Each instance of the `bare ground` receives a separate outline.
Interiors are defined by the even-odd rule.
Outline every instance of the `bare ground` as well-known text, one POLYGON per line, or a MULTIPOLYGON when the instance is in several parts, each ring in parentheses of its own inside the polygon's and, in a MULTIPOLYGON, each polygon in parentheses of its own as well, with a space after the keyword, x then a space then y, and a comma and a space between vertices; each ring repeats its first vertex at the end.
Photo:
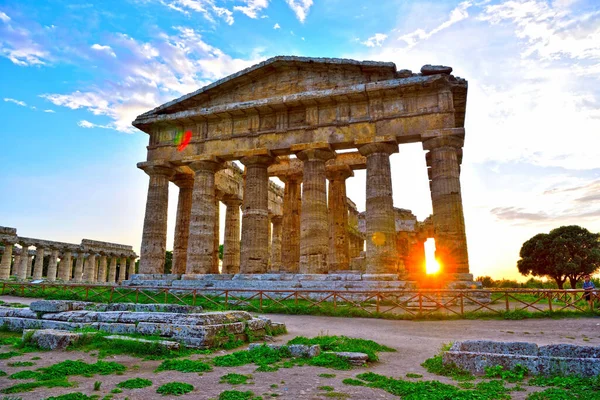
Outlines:
MULTIPOLYGON (((242 391, 249 390, 266 398, 274 394, 283 399, 325 399, 319 386, 333 386, 336 392, 347 393, 351 399, 391 399, 398 398, 381 390, 344 385, 341 380, 368 371, 392 377, 404 377, 409 372, 422 374, 423 378, 453 383, 450 379, 430 374, 419 364, 438 353, 442 344, 458 340, 473 339, 483 339, 503 341, 530 341, 541 345, 555 343, 566 343, 600 346, 600 318, 562 319, 534 319, 514 321, 489 320, 428 321, 424 322, 309 316, 269 315, 273 320, 286 323, 289 333, 275 338, 279 344, 298 336, 315 336, 320 334, 343 335, 373 340, 396 349, 396 353, 380 353, 380 362, 366 368, 359 368, 349 371, 338 371, 322 368, 305 366, 265 373, 255 372, 256 366, 250 365, 232 368, 218 368, 202 375, 172 371, 153 373, 160 361, 147 361, 127 356, 119 356, 105 359, 125 364, 129 370, 123 375, 94 376, 90 378, 70 377, 69 381, 78 383, 78 388, 41 388, 34 391, 16 395, 24 399, 42 399, 50 396, 79 391, 88 394, 108 395, 118 382, 136 377, 151 379, 154 385, 143 389, 125 390, 120 394, 115 394, 113 399, 145 399, 162 398, 156 391, 157 386, 174 381, 186 382, 194 385, 196 390, 180 399, 204 399, 217 398, 222 391, 234 389, 242 391), (231 372, 254 375, 253 384, 233 386, 228 384, 218 384, 220 377, 231 372), (102 381, 101 391, 93 391, 94 381, 102 381), (318 377, 323 373, 336 374, 335 378, 330 379, 318 377)), ((9 374, 23 370, 46 366, 68 359, 95 362, 97 357, 81 352, 41 352, 27 354, 7 360, 0 360, 0 368, 9 374), (8 367, 7 363, 17 361, 28 361, 37 356, 36 367, 8 367)), ((0 388, 28 381, 16 381, 2 377, 0 381, 0 388)), ((524 399, 527 392, 511 393, 514 399, 524 399)), ((0 300, 26 302, 19 298, 8 299, 4 295, 0 300)), ((9 350, 5 346, 1 351, 9 350)))

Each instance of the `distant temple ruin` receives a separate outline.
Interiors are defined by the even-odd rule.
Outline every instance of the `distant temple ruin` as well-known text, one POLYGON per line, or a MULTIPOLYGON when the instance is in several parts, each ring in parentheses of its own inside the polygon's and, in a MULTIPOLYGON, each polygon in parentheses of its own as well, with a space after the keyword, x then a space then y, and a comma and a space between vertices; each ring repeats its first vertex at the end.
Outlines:
MULTIPOLYGON (((424 66, 419 73, 397 69, 393 63, 295 57, 275 57, 156 108, 137 117, 133 125, 149 135, 148 159, 137 166, 150 175, 140 257, 139 274, 164 274, 169 181, 180 187, 175 234, 173 272, 188 276, 210 274, 263 274, 270 273, 321 274, 357 270, 365 274, 393 274, 401 278, 424 274, 423 242, 429 237, 435 238, 436 255, 446 280, 473 281, 469 268, 460 181, 467 89, 467 81, 451 75, 451 67, 424 66), (422 142, 429 175, 433 214, 425 223, 418 223, 410 211, 393 208, 390 155, 399 151, 399 144, 422 142), (358 169, 366 169, 366 211, 359 216, 355 206, 346 196, 346 180, 358 169), (218 265, 219 201, 227 206, 222 269, 218 265), (268 178, 277 177, 286 184, 282 190, 268 178), (184 133, 192 138, 186 146, 181 146, 180 139, 184 133), (246 167, 243 172, 232 161, 238 161, 246 167), (366 251, 361 259, 365 241, 366 251)), ((394 171, 394 174, 408 174, 412 171, 394 171)))
POLYGON ((85 239, 79 244, 73 244, 41 239, 18 236, 16 228, 4 227, 0 226, 0 252, 2 256, 0 260, 0 280, 5 280, 12 276, 20 280, 32 279, 37 280, 44 279, 51 282, 58 280, 64 282, 112 283, 121 282, 131 277, 135 272, 135 264, 137 257, 131 246, 85 239), (16 248, 15 243, 21 246, 16 248))

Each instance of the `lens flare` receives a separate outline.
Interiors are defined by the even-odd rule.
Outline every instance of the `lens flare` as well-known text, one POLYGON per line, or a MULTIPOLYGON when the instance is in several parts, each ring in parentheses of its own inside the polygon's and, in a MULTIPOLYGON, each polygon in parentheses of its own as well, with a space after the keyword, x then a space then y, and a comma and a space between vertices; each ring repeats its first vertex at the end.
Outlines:
POLYGON ((435 259, 435 240, 432 238, 428 238, 424 245, 425 249, 426 274, 437 274, 440 270, 440 266, 439 262, 435 259))
POLYGON ((180 131, 177 132, 173 141, 176 146, 177 144, 177 150, 179 151, 183 151, 189 144, 191 142, 192 134, 191 130, 188 130, 184 132, 180 131))

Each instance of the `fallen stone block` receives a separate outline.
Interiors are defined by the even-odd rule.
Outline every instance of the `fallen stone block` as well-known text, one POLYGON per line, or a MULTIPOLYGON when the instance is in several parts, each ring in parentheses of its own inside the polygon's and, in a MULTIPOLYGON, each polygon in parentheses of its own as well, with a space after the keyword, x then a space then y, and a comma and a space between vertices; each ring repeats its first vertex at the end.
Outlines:
POLYGON ((368 359, 368 355, 364 353, 356 352, 334 352, 332 353, 338 356, 338 357, 343 358, 349 361, 352 365, 361 366, 367 363, 368 359))
POLYGON ((537 344, 526 342, 497 342, 487 341, 469 340, 467 341, 462 341, 454 343, 450 350, 451 352, 465 351, 469 352, 486 353, 512 354, 537 356, 539 349, 537 344))
POLYGON ((175 350, 180 348, 180 343, 174 341, 158 340, 151 340, 139 338, 134 338, 126 336, 116 335, 112 335, 110 336, 105 336, 104 338, 105 340, 114 341, 118 340, 120 341, 124 341, 141 343, 149 345, 156 345, 165 348, 169 350, 175 350))
POLYGON ((23 341, 34 344, 43 349, 52 350, 64 350, 70 345, 80 340, 83 335, 82 333, 77 333, 60 330, 50 329, 41 329, 37 330, 27 329, 23 331, 23 341))

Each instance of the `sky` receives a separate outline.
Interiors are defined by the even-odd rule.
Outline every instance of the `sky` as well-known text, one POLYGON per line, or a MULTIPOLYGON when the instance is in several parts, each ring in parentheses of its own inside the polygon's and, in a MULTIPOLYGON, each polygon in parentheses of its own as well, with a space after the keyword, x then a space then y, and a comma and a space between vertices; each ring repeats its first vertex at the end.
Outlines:
MULTIPOLYGON (((397 68, 418 71, 423 64, 449 65, 469 83, 465 128, 466 132, 461 180, 471 271, 475 276, 522 279, 515 268, 521 244, 535 234, 573 223, 600 232, 600 3, 595 0, 406 1, 402 0, 109 0, 88 3, 63 0, 0 0, 0 225, 14 227, 21 236, 76 243, 85 238, 128 244, 139 252, 149 177, 135 165, 146 158, 147 135, 130 126, 138 114, 275 55, 346 58, 395 62, 397 68)), ((432 212, 424 154, 421 144, 409 144, 391 157, 395 206, 412 210, 421 221, 432 212)), ((365 172, 361 171, 347 181, 347 192, 364 211, 365 172)), ((168 248, 172 248, 178 188, 170 186, 168 248)))

